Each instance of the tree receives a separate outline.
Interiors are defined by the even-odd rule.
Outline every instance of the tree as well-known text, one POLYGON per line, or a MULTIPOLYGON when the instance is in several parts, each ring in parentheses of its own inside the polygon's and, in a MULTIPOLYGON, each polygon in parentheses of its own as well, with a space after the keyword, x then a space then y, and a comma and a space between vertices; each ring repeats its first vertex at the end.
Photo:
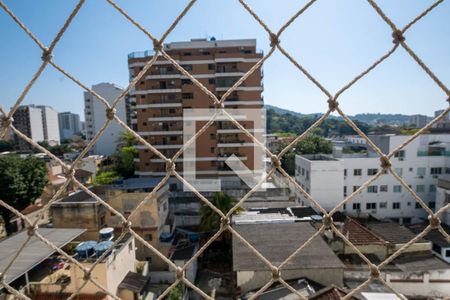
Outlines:
POLYGON ((172 289, 169 293, 167 297, 168 300, 181 300, 183 299, 183 295, 184 291, 185 288, 183 284, 178 284, 177 286, 172 289))
MULTIPOLYGON (((215 232, 219 230, 221 222, 221 217, 213 210, 207 205, 204 203, 200 209, 200 215, 201 221, 200 226, 201 230, 211 232, 215 232)), ((212 204, 222 212, 226 215, 230 209, 236 204, 236 200, 227 194, 223 192, 216 192, 212 204)), ((240 206, 235 212, 239 212, 243 210, 240 206)))
POLYGON ((117 160, 115 166, 115 170, 118 174, 124 178, 129 178, 134 176, 135 169, 135 165, 134 158, 137 154, 138 153, 134 146, 127 146, 120 149, 119 149, 117 154, 116 156, 117 160))
POLYGON ((119 176, 115 171, 99 171, 96 176, 94 180, 94 184, 99 185, 106 185, 111 184, 120 177, 119 176))
POLYGON ((123 131, 119 136, 116 141, 117 145, 118 148, 134 146, 137 142, 137 140, 135 136, 130 132, 128 131, 123 131))
MULTIPOLYGON (((22 158, 16 155, 5 155, 0 157, 0 199, 4 201, 19 211, 22 210, 42 195, 43 190, 47 184, 48 181, 47 170, 44 162, 38 158, 30 156, 26 158, 22 158)), ((12 216, 12 212, 1 206, 0 212, 5 224, 6 230, 9 235, 11 233, 10 220, 12 216)))
MULTIPOLYGON (((290 175, 295 175, 295 154, 332 154, 332 142, 320 136, 316 135, 309 135, 297 144, 294 148, 289 151, 282 157, 281 161, 283 169, 290 175)), ((287 145, 282 145, 281 148, 282 149, 287 145)))
POLYGON ((2 152, 9 151, 13 151, 14 149, 14 142, 12 141, 4 141, 0 140, 0 153, 2 152))
POLYGON ((114 168, 117 174, 124 178, 129 178, 134 176, 135 168, 135 164, 134 159, 138 152, 134 146, 137 142, 136 136, 127 131, 126 131, 121 134, 117 140, 117 149, 115 157, 116 162, 114 168))

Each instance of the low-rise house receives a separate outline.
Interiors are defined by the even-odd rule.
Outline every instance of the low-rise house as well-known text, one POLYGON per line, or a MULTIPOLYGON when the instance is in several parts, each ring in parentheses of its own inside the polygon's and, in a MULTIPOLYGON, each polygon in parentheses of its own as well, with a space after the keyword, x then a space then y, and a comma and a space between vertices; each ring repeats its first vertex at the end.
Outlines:
MULTIPOLYGON (((91 268, 94 263, 97 265, 91 271, 90 278, 94 279, 108 292, 125 300, 145 300, 149 290, 149 278, 136 273, 136 262, 134 237, 130 235, 124 235, 115 245, 113 241, 100 241, 97 243, 94 241, 88 241, 78 245, 73 256, 81 265, 87 269, 91 268), (107 251, 108 254, 101 260, 97 262, 100 256, 107 251)), ((63 268, 59 270, 49 280, 45 279, 39 282, 30 283, 24 290, 32 299, 65 299, 74 293, 79 292, 82 297, 97 299, 113 299, 111 297, 90 280, 86 281, 83 270, 71 262, 67 262, 67 268, 63 268)))
POLYGON ((76 169, 75 172, 74 177, 81 183, 86 186, 92 184, 94 176, 94 173, 90 171, 81 169, 76 169))
MULTIPOLYGON (((424 239, 430 241, 432 244, 432 249, 433 253, 442 259, 449 263, 450 263, 450 242, 442 234, 438 229, 433 229, 423 237, 424 239)), ((415 234, 420 234, 428 225, 428 223, 421 223, 419 224, 415 224, 407 227, 415 234)), ((446 224, 440 224, 446 233, 450 235, 450 226, 446 224)))
MULTIPOLYGON (((291 222, 287 223, 234 224, 234 229, 274 265, 279 265, 312 236, 316 231, 309 222, 291 222)), ((316 237, 309 245, 304 248, 285 265, 281 271, 282 279, 289 280, 307 276, 308 278, 326 286, 332 284, 343 286, 343 276, 344 266, 341 262, 321 237, 316 237)), ((262 261, 241 241, 233 234, 233 270, 236 275, 236 285, 243 295, 249 291, 257 289, 265 285, 272 278, 272 274, 267 265, 262 261)))
MULTIPOLYGON (((107 225, 106 220, 106 208, 96 199, 84 191, 80 190, 51 204, 51 214, 53 227, 58 228, 85 228, 86 232, 80 237, 80 240, 97 240, 99 230, 107 225)), ((95 186, 90 188, 91 191, 102 199, 105 199, 106 189, 104 186, 95 186)))
MULTIPOLYGON (((409 229, 396 223, 388 222, 378 222, 376 223, 370 223, 366 225, 367 228, 387 242, 388 244, 387 254, 389 255, 393 253, 415 238, 416 235, 412 233, 409 229)), ((423 251, 431 251, 431 242, 421 239, 402 251, 403 253, 423 251)))
MULTIPOLYGON (((168 185, 162 186, 151 199, 140 205, 145 198, 159 183, 162 179, 152 178, 134 178, 118 181, 114 184, 106 186, 106 197, 108 204, 127 218, 132 214, 131 219, 132 229, 146 241, 165 255, 168 256, 170 248, 170 244, 160 242, 160 237, 162 233, 171 233, 174 229, 172 224, 168 223, 169 206, 168 199, 168 185), (140 206, 136 212, 138 205, 140 206)), ((165 268, 166 264, 151 250, 138 241, 136 255, 139 260, 151 260, 151 268, 165 268)), ((122 221, 118 216, 108 213, 106 216, 106 223, 118 232, 122 231, 122 221)))

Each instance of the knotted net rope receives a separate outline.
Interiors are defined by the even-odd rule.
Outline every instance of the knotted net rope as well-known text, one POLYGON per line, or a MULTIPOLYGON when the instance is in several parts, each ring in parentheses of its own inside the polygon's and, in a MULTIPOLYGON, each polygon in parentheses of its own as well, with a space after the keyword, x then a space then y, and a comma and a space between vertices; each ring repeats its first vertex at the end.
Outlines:
MULTIPOLYGON (((8 112, 0 106, 0 136, 5 136, 9 130, 42 153, 46 154, 62 166, 67 180, 55 193, 41 211, 40 216, 49 210, 51 205, 60 199, 67 187, 71 184, 87 193, 104 206, 111 214, 116 216, 121 220, 123 229, 119 238, 114 242, 114 246, 127 234, 131 235, 165 262, 174 272, 176 280, 157 299, 162 299, 180 284, 184 284, 206 299, 214 299, 187 279, 186 270, 223 232, 228 231, 238 239, 247 247, 265 264, 272 275, 272 279, 256 292, 250 299, 255 299, 276 282, 280 283, 301 299, 307 299, 283 279, 283 270, 288 262, 327 230, 335 233, 366 263, 369 269, 367 280, 349 292, 343 299, 348 299, 365 288, 371 281, 378 280, 400 298, 404 298, 381 276, 381 269, 400 255, 410 246, 421 239, 432 230, 436 229, 450 241, 450 237, 440 225, 440 214, 450 208, 449 203, 434 213, 428 206, 392 167, 391 158, 397 153, 447 115, 450 109, 447 105, 443 112, 389 153, 383 153, 354 122, 350 119, 340 107, 338 100, 341 95, 391 56, 401 46, 409 55, 446 95, 446 100, 450 99, 450 92, 447 87, 412 49, 407 43, 405 34, 418 22, 441 4, 443 0, 436 1, 429 7, 402 28, 398 28, 395 24, 373 0, 367 0, 368 4, 392 30, 393 47, 333 94, 282 46, 281 39, 283 32, 295 21, 319 0, 311 0, 292 15, 278 31, 273 31, 244 0, 238 0, 241 5, 258 23, 266 31, 270 45, 270 50, 230 88, 219 98, 209 90, 165 51, 162 45, 168 36, 196 3, 196 0, 190 1, 159 39, 143 26, 112 0, 106 0, 110 5, 147 36, 153 44, 155 53, 124 90, 111 104, 100 95, 89 88, 57 63, 51 54, 84 4, 84 0, 78 2, 48 47, 44 45, 12 11, 0 0, 0 6, 42 51, 41 64, 8 112), (265 176, 242 198, 226 214, 222 212, 180 175, 176 168, 175 161, 216 119, 217 113, 187 142, 171 157, 165 156, 118 117, 115 108, 127 95, 161 56, 209 97, 216 108, 221 108, 230 121, 263 150, 271 160, 271 165, 265 176), (223 103, 248 77, 261 68, 263 64, 277 50, 300 71, 299 75, 307 78, 323 93, 329 109, 307 129, 277 154, 273 153, 227 111, 223 103), (338 113, 349 126, 378 154, 380 161, 380 168, 376 174, 338 204, 335 208, 328 212, 291 177, 281 166, 280 159, 321 124, 334 112, 338 113), (94 97, 105 106, 106 121, 72 163, 64 162, 13 126, 12 117, 24 100, 30 90, 49 64, 94 97), (379 264, 375 265, 339 231, 333 221, 333 215, 345 204, 352 200, 385 172, 389 172, 411 195, 414 199, 428 214, 429 224, 423 231, 379 264), (166 163, 166 174, 156 188, 144 198, 127 218, 76 179, 75 172, 79 163, 99 139, 111 122, 115 122, 131 134, 143 145, 166 163), (316 233, 312 236, 279 265, 273 264, 230 225, 231 216, 268 178, 273 177, 276 173, 282 176, 309 201, 311 205, 323 214, 322 224, 316 233), (143 204, 157 196, 157 192, 165 185, 172 176, 176 177, 192 191, 204 204, 208 206, 222 218, 219 230, 181 267, 177 266, 169 259, 134 231, 130 221, 143 204)), ((11 260, 0 274, 0 285, 18 298, 29 299, 27 295, 15 289, 5 281, 5 275, 31 239, 35 237, 66 258, 84 273, 83 283, 68 299, 76 297, 87 283, 92 283, 101 291, 115 299, 120 299, 100 284, 92 275, 93 271, 114 247, 111 247, 87 269, 70 255, 52 243, 40 233, 37 224, 39 216, 34 222, 0 198, 0 205, 9 210, 26 224, 28 237, 11 260)))

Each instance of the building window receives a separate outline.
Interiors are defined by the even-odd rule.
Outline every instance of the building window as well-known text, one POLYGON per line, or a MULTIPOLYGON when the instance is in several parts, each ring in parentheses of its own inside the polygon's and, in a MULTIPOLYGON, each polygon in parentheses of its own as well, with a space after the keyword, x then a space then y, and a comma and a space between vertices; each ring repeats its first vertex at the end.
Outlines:
POLYGON ((404 158, 405 156, 405 150, 401 150, 397 151, 394 155, 394 157, 399 158, 404 158))
POLYGON ((430 170, 430 174, 433 175, 443 174, 442 173, 442 168, 431 168, 430 170))
POLYGON ((368 187, 367 188, 367 192, 370 193, 377 193, 378 191, 378 186, 370 186, 368 187))
POLYGON ((208 81, 209 84, 214 85, 216 82, 214 78, 210 78, 208 81))
POLYGON ((446 250, 445 255, 445 256, 450 258, 450 250, 446 250))
POLYGON ((184 51, 183 56, 190 56, 193 54, 190 52, 185 52, 184 51))
POLYGON ((362 169, 354 169, 354 176, 361 176, 362 174, 362 169))
POLYGON ((368 176, 372 176, 376 174, 378 170, 377 168, 371 168, 367 170, 367 174, 368 176))
POLYGON ((379 208, 387 208, 387 202, 380 202, 379 204, 379 208))
POLYGON ((422 208, 421 207, 420 203, 416 202, 415 204, 415 208, 418 209, 422 208))
POLYGON ((210 153, 215 153, 215 148, 213 147, 210 148, 210 153))
POLYGON ((348 196, 347 195, 347 186, 344 186, 344 197, 348 196))
POLYGON ((441 254, 441 250, 442 250, 441 246, 437 245, 438 244, 433 244, 432 248, 434 252, 437 252, 440 256, 441 254))
POLYGON ((425 185, 416 185, 416 192, 419 193, 424 193, 425 191, 425 185))
POLYGON ((401 177, 403 174, 403 169, 401 168, 394 168, 394 171, 401 177))
POLYGON ((360 210, 361 208, 361 204, 359 203, 353 203, 353 210, 360 210))
POLYGON ((394 209, 400 209, 400 202, 393 202, 392 207, 394 209))
POLYGON ((193 93, 182 93, 182 99, 193 99, 193 93))
POLYGON ((187 71, 192 71, 193 67, 192 65, 184 65, 181 67, 187 71))
POLYGON ((344 176, 347 176, 347 169, 344 169, 344 176))
POLYGON ((208 70, 215 70, 216 66, 215 68, 215 64, 208 64, 208 70))
POLYGON ((184 85, 192 85, 192 81, 189 79, 181 79, 181 84, 184 85))
POLYGON ((306 180, 309 180, 310 179, 309 172, 310 171, 306 171, 306 180))
POLYGON ((433 210, 435 209, 436 205, 435 201, 431 201, 428 203, 428 207, 433 210))
POLYGON ((422 167, 418 167, 420 168, 417 168, 417 176, 422 177, 424 177, 426 172, 426 168, 422 167))
POLYGON ((409 172, 413 172, 413 168, 409 168, 409 172))
POLYGON ((436 185, 430 185, 429 188, 429 192, 432 193, 436 192, 436 185))
POLYGON ((148 241, 152 241, 153 239, 152 234, 145 234, 144 237, 145 240, 148 241))
POLYGON ((388 185, 380 185, 380 192, 388 192, 388 185))
POLYGON ((376 203, 374 202, 372 203, 368 202, 370 203, 366 203, 366 209, 369 210, 375 210, 376 208, 376 203))
POLYGON ((360 186, 353 186, 353 192, 354 192, 360 188, 360 186))
POLYGON ((445 174, 450 174, 450 168, 446 167, 448 168, 445 168, 445 174))
POLYGON ((393 192, 396 193, 401 193, 402 191, 402 186, 400 185, 394 185, 393 188, 393 192))

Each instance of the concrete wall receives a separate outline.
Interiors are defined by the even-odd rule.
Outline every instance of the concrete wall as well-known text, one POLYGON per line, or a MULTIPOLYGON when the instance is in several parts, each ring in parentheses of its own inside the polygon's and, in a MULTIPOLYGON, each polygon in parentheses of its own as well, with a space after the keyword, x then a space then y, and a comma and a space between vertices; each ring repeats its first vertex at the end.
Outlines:
POLYGON ((444 298, 450 296, 450 269, 443 270, 431 270, 427 272, 402 272, 390 273, 386 275, 386 281, 391 284, 394 289, 400 293, 411 297, 415 296, 420 297, 444 298))
MULTIPOLYGON (((301 277, 307 277, 310 279, 327 286, 333 284, 342 287, 343 285, 343 269, 300 269, 298 270, 282 270, 281 275, 284 280, 289 280, 301 277)), ((237 286, 240 287, 242 294, 260 288, 270 281, 272 277, 272 273, 268 271, 237 271, 236 276, 237 286)))
MULTIPOLYGON (((135 272, 135 265, 134 238, 129 238, 122 246, 119 250, 115 250, 103 261, 94 268, 91 276, 110 292, 116 295, 118 291, 118 287, 121 282, 129 271, 135 272)), ((66 292, 71 293, 75 292, 84 282, 84 272, 74 265, 72 265, 70 270, 71 284, 67 287, 66 292)), ((81 289, 80 293, 93 294, 102 291, 90 281, 81 289)), ((81 263, 84 267, 89 268, 91 267, 93 262, 82 261, 81 263)))
POLYGON ((105 209, 100 203, 88 203, 84 204, 76 203, 56 203, 51 206, 51 211, 52 221, 54 228, 84 228, 88 230, 76 239, 81 241, 86 240, 97 240, 99 235, 98 231, 106 224, 102 224, 102 220, 104 220, 105 213, 105 209))

